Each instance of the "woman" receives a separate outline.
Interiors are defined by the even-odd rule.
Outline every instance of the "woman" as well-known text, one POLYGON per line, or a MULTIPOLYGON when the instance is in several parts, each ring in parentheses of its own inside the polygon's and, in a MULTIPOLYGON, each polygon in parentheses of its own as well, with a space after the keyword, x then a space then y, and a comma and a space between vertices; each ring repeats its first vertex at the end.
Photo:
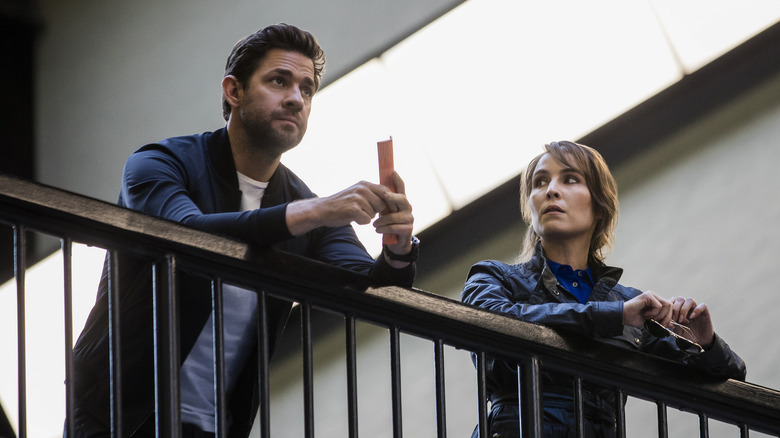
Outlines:
MULTIPOLYGON (((622 269, 604 265, 604 252, 613 242, 618 213, 617 186, 602 156, 590 147, 567 141, 545 144, 544 152, 530 162, 521 180, 521 211, 528 228, 519 264, 510 265, 497 261, 484 261, 472 266, 462 294, 463 302, 506 314, 528 321, 587 335, 629 348, 637 349, 692 365, 713 376, 744 380, 746 371, 744 363, 715 332, 707 306, 690 298, 678 297, 667 299, 651 291, 644 292, 618 284, 622 269), (666 326, 693 342, 666 335, 666 326)), ((497 359, 487 358, 487 390, 491 403, 488 425, 489 437, 498 438, 519 437, 517 382, 516 366, 497 359)), ((571 377, 543 373, 545 437, 572 437, 576 435, 571 377)), ((585 384, 584 392, 585 437, 613 437, 616 432, 616 404, 613 390, 585 384)))

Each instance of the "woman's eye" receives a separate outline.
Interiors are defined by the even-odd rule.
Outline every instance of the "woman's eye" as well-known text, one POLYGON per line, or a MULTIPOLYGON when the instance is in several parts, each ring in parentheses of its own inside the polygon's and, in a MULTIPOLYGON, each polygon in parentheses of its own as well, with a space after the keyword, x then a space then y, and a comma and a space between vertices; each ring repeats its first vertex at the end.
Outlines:
POLYGON ((533 187, 541 187, 545 185, 546 184, 546 180, 542 178, 539 178, 533 181, 533 187))

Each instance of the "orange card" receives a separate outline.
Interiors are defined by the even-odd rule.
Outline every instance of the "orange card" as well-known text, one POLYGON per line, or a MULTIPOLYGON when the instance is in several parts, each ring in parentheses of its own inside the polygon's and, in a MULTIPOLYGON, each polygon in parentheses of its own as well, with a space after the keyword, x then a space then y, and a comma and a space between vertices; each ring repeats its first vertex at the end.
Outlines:
MULTIPOLYGON (((390 189, 392 191, 396 191, 392 180, 392 175, 394 170, 393 149, 393 144, 392 137, 388 140, 377 142, 380 184, 390 189)), ((383 234, 382 239, 383 244, 394 244, 398 242, 397 236, 392 234, 383 234)))

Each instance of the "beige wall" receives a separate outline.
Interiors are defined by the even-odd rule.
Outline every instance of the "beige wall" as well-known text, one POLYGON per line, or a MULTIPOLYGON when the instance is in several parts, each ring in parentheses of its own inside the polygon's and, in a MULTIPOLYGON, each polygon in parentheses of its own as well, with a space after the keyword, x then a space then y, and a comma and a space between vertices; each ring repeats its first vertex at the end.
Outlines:
MULTIPOLYGON (((780 179, 776 176, 780 153, 780 76, 614 171, 620 190, 621 211, 616 248, 607 263, 625 268, 622 283, 666 295, 691 296, 709 305, 717 331, 748 364, 748 381, 772 388, 780 388, 780 349, 773 333, 780 333, 780 323, 773 299, 778 289, 774 277, 780 266, 780 204, 780 179)), ((391 437, 388 336, 386 330, 364 328, 359 335, 360 432, 362 436, 391 437)), ((435 436, 435 414, 433 410, 433 344, 404 336, 401 342, 405 436, 435 436)), ((315 355, 318 367, 315 377, 316 429, 322 436, 343 436, 346 430, 346 407, 343 333, 332 334, 332 342, 316 346, 315 355)), ((511 262, 516 256, 521 241, 522 225, 501 233, 470 254, 455 254, 451 264, 436 274, 418 280, 417 287, 458 299, 469 266, 480 259, 493 258, 511 262)), ((476 387, 474 370, 466 352, 448 348, 446 354, 448 436, 468 436, 476 423, 476 387)), ((284 435, 304 427, 296 420, 302 405, 299 358, 275 364, 272 429, 284 435)), ((628 437, 656 437, 655 405, 632 398, 627 405, 628 437)), ((670 436, 696 436, 697 418, 669 409, 670 436)), ((710 436, 737 436, 735 428, 711 421, 710 436)))
MULTIPOLYGON (((690 296, 708 304, 717 331, 747 363, 747 381, 771 388, 780 388, 780 347, 774 335, 780 328, 774 297, 780 289, 774 278, 780 266, 780 206, 778 202, 780 190, 777 167, 780 162, 780 76, 714 115, 704 120, 618 170, 617 174, 621 189, 621 216, 615 251, 609 261, 627 269, 622 281, 643 289, 651 289, 665 296, 690 296)), ((695 436, 696 421, 689 415, 669 418, 684 428, 674 436, 695 436)), ((715 429, 711 429, 711 436, 724 436, 715 429)), ((650 413, 654 412, 654 406, 644 406, 650 413)), ((653 423, 649 423, 645 429, 654 431, 653 423)), ((737 431, 726 427, 732 437, 737 431)))

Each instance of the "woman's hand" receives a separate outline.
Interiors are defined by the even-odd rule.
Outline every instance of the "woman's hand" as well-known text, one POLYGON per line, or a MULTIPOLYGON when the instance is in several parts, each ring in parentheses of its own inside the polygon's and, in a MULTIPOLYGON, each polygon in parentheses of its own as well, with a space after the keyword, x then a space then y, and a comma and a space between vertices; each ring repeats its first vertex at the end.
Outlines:
POLYGON ((697 304, 693 298, 674 297, 670 299, 672 303, 671 319, 680 324, 686 326, 691 329, 696 338, 695 340, 703 346, 707 346, 711 345, 714 339, 714 329, 709 311, 707 305, 703 303, 697 304))
POLYGON ((647 319, 653 319, 664 325, 665 327, 669 325, 672 318, 672 302, 651 291, 646 291, 634 298, 625 302, 623 308, 623 324, 635 327, 642 327, 647 319))

